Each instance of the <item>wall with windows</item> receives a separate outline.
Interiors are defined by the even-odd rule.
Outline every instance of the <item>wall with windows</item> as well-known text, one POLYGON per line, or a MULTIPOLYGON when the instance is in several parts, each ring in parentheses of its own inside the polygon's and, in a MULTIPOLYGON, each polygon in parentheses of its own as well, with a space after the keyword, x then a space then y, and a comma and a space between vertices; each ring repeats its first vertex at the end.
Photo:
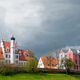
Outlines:
POLYGON ((63 59, 67 57, 67 53, 63 52, 61 53, 59 53, 59 68, 61 69, 65 69, 63 59))
POLYGON ((25 66, 27 63, 27 61, 19 61, 18 64, 20 66, 25 66))

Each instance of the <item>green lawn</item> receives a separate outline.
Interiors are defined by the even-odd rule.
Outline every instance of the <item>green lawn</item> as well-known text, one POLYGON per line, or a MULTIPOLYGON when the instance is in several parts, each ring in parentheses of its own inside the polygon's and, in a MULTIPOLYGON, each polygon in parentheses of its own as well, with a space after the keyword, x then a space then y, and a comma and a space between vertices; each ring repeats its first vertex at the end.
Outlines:
POLYGON ((28 73, 23 73, 25 74, 18 74, 11 76, 1 76, 0 74, 0 80, 80 80, 80 75, 73 75, 59 74, 54 74, 42 73, 38 74, 40 73, 36 74, 34 73, 35 74, 31 73, 32 74, 28 73))

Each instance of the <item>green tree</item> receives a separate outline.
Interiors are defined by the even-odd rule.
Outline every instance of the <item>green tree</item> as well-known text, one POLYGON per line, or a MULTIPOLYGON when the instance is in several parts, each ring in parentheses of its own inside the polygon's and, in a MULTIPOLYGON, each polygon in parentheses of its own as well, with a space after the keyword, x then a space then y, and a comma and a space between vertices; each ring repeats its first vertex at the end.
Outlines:
POLYGON ((64 65, 66 69, 69 68, 69 69, 74 68, 75 64, 74 60, 73 62, 71 58, 65 58, 64 65))
POLYGON ((38 61, 36 58, 32 57, 33 58, 29 58, 29 60, 27 62, 25 67, 28 72, 32 72, 31 71, 33 72, 36 71, 37 67, 38 61))
POLYGON ((66 69, 67 73, 70 73, 70 70, 74 68, 75 64, 75 62, 70 58, 65 58, 64 61, 64 65, 66 69))

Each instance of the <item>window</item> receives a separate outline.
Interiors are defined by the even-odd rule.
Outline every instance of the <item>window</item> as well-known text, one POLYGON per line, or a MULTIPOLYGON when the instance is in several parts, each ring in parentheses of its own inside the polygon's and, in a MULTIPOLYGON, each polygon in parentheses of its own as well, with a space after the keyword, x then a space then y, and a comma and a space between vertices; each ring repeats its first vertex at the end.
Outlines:
POLYGON ((49 61, 48 66, 51 66, 51 62, 50 63, 49 61))
POLYGON ((10 58, 10 55, 6 54, 6 58, 10 58))
POLYGON ((52 66, 56 66, 56 64, 52 64, 52 66))
POLYGON ((6 60, 6 64, 10 64, 10 60, 6 60))
POLYGON ((9 49, 8 46, 5 50, 6 53, 9 53, 9 49))
POLYGON ((10 54, 9 57, 10 59, 10 54))
POLYGON ((16 55, 16 60, 18 57, 18 55, 16 55))
POLYGON ((23 63, 24 62, 19 62, 19 66, 20 64, 22 67, 23 63))
POLYGON ((6 58, 8 58, 8 55, 6 53, 6 58))

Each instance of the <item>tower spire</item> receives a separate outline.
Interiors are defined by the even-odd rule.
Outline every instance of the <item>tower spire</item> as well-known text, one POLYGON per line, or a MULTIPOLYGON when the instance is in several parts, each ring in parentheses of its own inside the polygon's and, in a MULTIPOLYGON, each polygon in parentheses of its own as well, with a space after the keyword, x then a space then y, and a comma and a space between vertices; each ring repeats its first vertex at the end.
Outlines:
POLYGON ((14 38, 13 34, 11 34, 11 40, 15 40, 15 36, 14 38))

